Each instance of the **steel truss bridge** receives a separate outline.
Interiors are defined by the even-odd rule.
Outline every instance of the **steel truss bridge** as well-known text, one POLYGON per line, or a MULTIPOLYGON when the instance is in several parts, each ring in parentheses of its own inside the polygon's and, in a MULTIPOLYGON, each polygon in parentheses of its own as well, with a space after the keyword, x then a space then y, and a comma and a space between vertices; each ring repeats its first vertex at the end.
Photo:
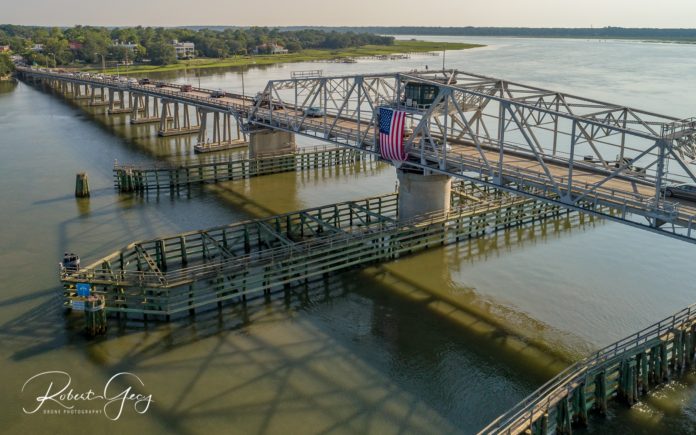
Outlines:
POLYGON ((234 116, 248 134, 263 129, 287 131, 378 155, 378 107, 389 107, 407 112, 407 161, 397 165, 403 169, 442 174, 494 187, 690 242, 696 242, 696 204, 664 197, 664 186, 683 183, 696 184, 696 177, 691 164, 696 155, 696 118, 682 119, 540 88, 455 70, 273 80, 254 98, 227 93, 222 98, 212 98, 209 90, 194 88, 186 93, 174 84, 163 85, 124 83, 106 78, 83 77, 19 67, 19 72, 27 78, 65 81, 80 85, 123 90, 234 116), (406 98, 406 87, 416 84, 436 86, 437 92, 431 104, 420 105, 406 98), (311 118, 306 110, 311 107, 321 107, 323 115, 311 118))

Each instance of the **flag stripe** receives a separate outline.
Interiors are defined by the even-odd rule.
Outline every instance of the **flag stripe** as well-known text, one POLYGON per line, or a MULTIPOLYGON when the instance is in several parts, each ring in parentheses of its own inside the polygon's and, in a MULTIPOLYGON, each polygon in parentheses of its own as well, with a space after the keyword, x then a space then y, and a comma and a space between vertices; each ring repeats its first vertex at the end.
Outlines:
POLYGON ((403 162, 408 158, 404 148, 403 137, 405 122, 405 112, 395 110, 387 108, 380 108, 380 119, 379 125, 380 133, 379 137, 380 141, 380 152, 383 158, 398 162, 403 162))

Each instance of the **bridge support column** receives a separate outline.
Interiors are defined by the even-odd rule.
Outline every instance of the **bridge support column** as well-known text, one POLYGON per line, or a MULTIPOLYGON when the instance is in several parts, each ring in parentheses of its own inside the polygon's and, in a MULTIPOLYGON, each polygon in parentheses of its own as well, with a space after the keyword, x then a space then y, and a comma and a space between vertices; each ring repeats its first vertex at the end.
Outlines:
MULTIPOLYGON (((161 128, 162 119, 160 116, 158 98, 145 95, 143 95, 141 99, 136 98, 132 99, 130 123, 133 124, 160 123, 161 128), (134 109, 137 105, 137 110, 134 109), (142 112, 142 117, 140 113, 140 112, 142 112), (152 105, 151 102, 151 97, 152 99, 152 105)), ((170 116, 166 116, 165 122, 172 119, 170 116)))
POLYGON ((397 168, 397 175, 399 182, 399 187, 398 212, 399 220, 407 220, 425 214, 441 212, 449 212, 451 203, 451 187, 452 181, 450 176, 436 174, 424 175, 423 173, 409 172, 397 168))
POLYGON ((92 86, 91 89, 89 106, 103 106, 109 104, 106 100, 105 90, 104 87, 92 86))
POLYGON ((207 126, 207 114, 211 112, 199 108, 198 114, 200 127, 198 137, 198 142, 194 147, 194 151, 198 153, 203 153, 243 147, 247 146, 248 142, 245 134, 240 131, 239 120, 228 113, 220 112, 212 112, 213 121, 212 130, 212 142, 207 136, 208 127, 207 126), (233 137, 233 130, 232 126, 233 120, 236 125, 236 137, 233 137))
POLYGON ((251 132, 249 144, 249 158, 258 158, 266 156, 278 155, 294 153, 296 151, 295 134, 290 132, 282 131, 278 131, 267 129, 262 129, 251 132))
MULTIPOLYGON (((199 134, 200 125, 192 125, 190 118, 190 114, 189 105, 184 103, 180 105, 180 103, 162 99, 162 111, 160 121, 160 126, 158 134, 161 136, 170 136, 192 134, 199 134), (169 111, 170 103, 173 104, 173 114, 169 111), (172 119, 171 126, 169 121, 171 116, 172 119), (183 127, 182 124, 182 114, 183 116, 183 127), (183 109, 180 112, 180 107, 183 109)), ((196 119, 198 122, 198 115, 196 119)))
MULTIPOLYGON (((129 92, 126 99, 126 91, 120 90, 109 89, 108 106, 109 104, 108 114, 127 114, 133 112, 133 94, 129 92), (115 97, 118 96, 118 99, 115 97)), ((141 108, 137 110, 143 110, 141 108)))
POLYGON ((74 98, 79 100, 80 99, 90 99, 91 97, 89 90, 89 86, 85 84, 84 86, 85 90, 84 94, 82 90, 83 85, 78 83, 73 83, 73 86, 75 90, 74 93, 74 98))

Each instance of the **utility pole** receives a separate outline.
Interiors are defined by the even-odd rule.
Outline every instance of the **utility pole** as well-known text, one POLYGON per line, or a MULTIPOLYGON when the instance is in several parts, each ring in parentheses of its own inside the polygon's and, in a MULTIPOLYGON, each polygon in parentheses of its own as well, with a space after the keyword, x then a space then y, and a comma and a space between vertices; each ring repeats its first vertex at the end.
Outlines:
POLYGON ((105 62, 104 55, 100 53, 96 53, 94 54, 101 57, 102 69, 102 74, 104 74, 105 70, 105 62))
POLYGON ((241 72, 242 88, 242 92, 243 100, 245 97, 245 92, 244 75, 244 68, 242 65, 241 72))
POLYGON ((443 60, 442 64, 443 74, 445 70, 446 49, 447 48, 443 48, 443 60))

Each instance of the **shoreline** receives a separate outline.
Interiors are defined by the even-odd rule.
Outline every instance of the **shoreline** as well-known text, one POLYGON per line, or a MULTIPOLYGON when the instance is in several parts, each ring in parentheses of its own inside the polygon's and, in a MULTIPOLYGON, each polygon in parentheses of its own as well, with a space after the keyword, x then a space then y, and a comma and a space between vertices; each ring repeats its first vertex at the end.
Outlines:
MULTIPOLYGON (((361 47, 348 48, 339 50, 306 50, 296 53, 277 55, 238 56, 230 58, 220 59, 201 58, 163 66, 147 65, 136 65, 129 68, 126 73, 122 67, 118 72, 122 75, 128 75, 144 73, 156 73, 183 70, 191 70, 211 68, 244 67, 285 63, 323 61, 339 60, 359 57, 382 56, 417 53, 439 52, 444 49, 452 51, 485 47, 485 45, 464 43, 424 41, 418 40, 396 40, 394 45, 384 46, 369 45, 361 47)), ((81 71, 92 72, 103 72, 97 67, 92 65, 81 69, 81 71)), ((102 71, 107 74, 116 74, 116 68, 108 68, 102 71)))

